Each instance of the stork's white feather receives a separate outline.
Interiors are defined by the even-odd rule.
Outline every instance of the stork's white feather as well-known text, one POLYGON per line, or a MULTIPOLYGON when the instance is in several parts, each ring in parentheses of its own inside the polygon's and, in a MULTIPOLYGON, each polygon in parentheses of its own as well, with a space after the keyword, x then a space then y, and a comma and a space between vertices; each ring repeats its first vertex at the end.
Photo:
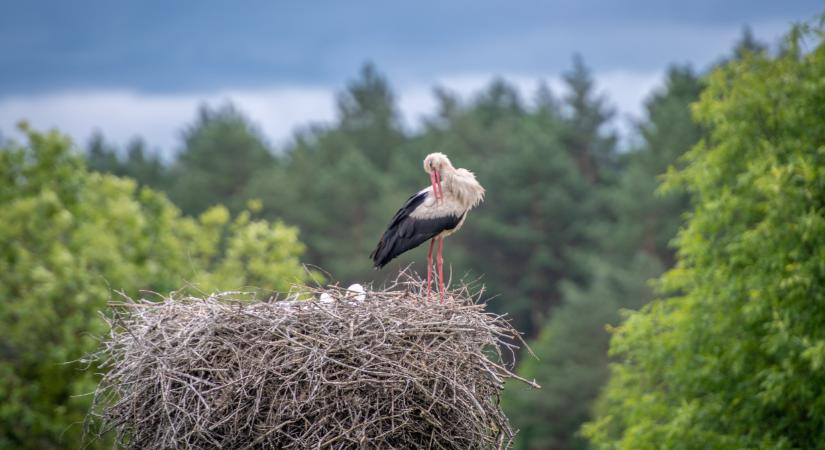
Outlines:
POLYGON ((445 193, 445 201, 448 193, 457 203, 461 205, 467 210, 475 207, 482 201, 485 192, 484 188, 480 185, 471 171, 461 168, 455 169, 450 165, 445 165, 441 172, 442 188, 445 193))
POLYGON ((423 190, 427 192, 427 197, 414 211, 410 213, 410 217, 417 219, 430 219, 451 216, 459 217, 469 209, 459 202, 455 196, 445 189, 444 193, 444 197, 441 202, 437 201, 431 187, 423 190))
POLYGON ((330 303, 334 301, 333 297, 327 293, 325 292, 320 294, 319 301, 322 303, 330 303))
POLYGON ((433 187, 428 187, 420 192, 427 192, 427 198, 409 216, 415 219, 433 219, 451 216, 463 218, 456 227, 441 234, 443 237, 456 232, 463 224, 467 213, 482 201, 486 190, 478 182, 473 173, 466 169, 453 167, 448 157, 440 153, 429 154, 424 163, 424 167, 427 172, 437 171, 440 177, 443 197, 439 202, 433 192, 433 187))

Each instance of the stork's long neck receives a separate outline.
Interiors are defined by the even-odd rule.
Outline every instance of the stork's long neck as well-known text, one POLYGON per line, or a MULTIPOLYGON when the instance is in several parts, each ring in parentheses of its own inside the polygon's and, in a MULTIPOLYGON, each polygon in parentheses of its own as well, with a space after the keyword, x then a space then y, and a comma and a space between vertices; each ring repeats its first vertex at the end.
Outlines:
POLYGON ((456 169, 452 167, 445 167, 440 173, 442 188, 446 194, 453 197, 457 201, 466 209, 472 208, 479 204, 483 199, 485 191, 483 187, 478 183, 473 173, 463 168, 456 169))

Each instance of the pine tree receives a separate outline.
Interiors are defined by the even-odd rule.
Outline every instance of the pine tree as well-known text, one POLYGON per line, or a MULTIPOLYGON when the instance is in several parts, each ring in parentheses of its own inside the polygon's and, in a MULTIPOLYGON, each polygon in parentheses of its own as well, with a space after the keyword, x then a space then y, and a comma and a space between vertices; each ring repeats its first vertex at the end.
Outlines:
POLYGON ((122 169, 116 148, 112 145, 107 143, 102 133, 98 131, 92 135, 89 141, 86 152, 86 159, 88 167, 92 170, 104 173, 109 173, 119 175, 122 169))
POLYGON ((168 169, 162 162, 157 153, 152 154, 146 151, 145 142, 140 138, 134 138, 127 145, 125 153, 112 144, 107 142, 101 133, 97 132, 93 135, 88 144, 85 155, 87 166, 94 171, 132 178, 142 186, 148 186, 163 190, 168 189, 168 169))
POLYGON ((615 113, 607 104, 607 98, 595 92, 595 82, 580 56, 576 55, 573 61, 573 68, 563 76, 569 90, 564 99, 564 106, 566 129, 564 137, 564 144, 577 163, 580 172, 592 185, 609 178, 615 167, 615 155, 616 137, 614 133, 605 131, 607 124, 613 117, 615 113))
POLYGON ((599 231, 602 251, 612 254, 616 262, 632 258, 636 252, 642 251, 666 268, 674 264, 674 251, 670 243, 683 221, 682 216, 690 205, 686 193, 672 192, 666 195, 656 193, 662 176, 671 166, 680 166, 679 158, 701 138, 701 129, 691 116, 690 105, 698 100, 703 85, 691 68, 674 66, 668 70, 663 88, 651 96, 646 103, 647 119, 637 127, 642 147, 625 155, 623 163, 624 167, 615 189, 606 190, 606 199, 614 220, 606 223, 599 231))
POLYGON ((139 138, 135 138, 128 143, 126 149, 126 159, 121 165, 120 173, 115 174, 129 177, 135 180, 141 185, 162 189, 166 188, 168 182, 167 169, 160 159, 157 153, 149 153, 146 149, 145 141, 139 138))
POLYGON ((359 78, 350 83, 345 91, 338 96, 338 110, 339 124, 338 128, 351 144, 357 146, 371 162, 373 166, 381 170, 386 170, 390 165, 394 149, 403 142, 404 138, 397 109, 395 96, 386 80, 370 62, 362 67, 359 78))
POLYGON ((248 199, 245 194, 248 184, 257 172, 274 166, 275 160, 259 131, 252 126, 247 118, 231 105, 227 104, 215 110, 204 105, 199 111, 196 122, 183 132, 184 147, 171 169, 169 196, 185 213, 197 214, 216 204, 224 204, 234 211, 241 211, 248 199))
POLYGON ((519 370, 521 376, 537 380, 542 386, 542 391, 532 392, 515 385, 509 386, 505 400, 514 424, 521 429, 516 449, 566 449, 587 448, 586 442, 579 434, 579 427, 590 418, 593 404, 608 375, 607 353, 609 338, 606 326, 619 324, 621 309, 642 307, 652 296, 646 281, 658 275, 672 262, 672 250, 666 245, 676 234, 676 228, 687 205, 684 194, 674 193, 664 196, 656 194, 659 177, 699 140, 699 128, 691 118, 689 105, 698 98, 701 84, 690 69, 673 67, 669 70, 663 89, 652 96, 646 104, 648 119, 638 127, 642 145, 625 156, 617 184, 600 187, 605 209, 592 233, 598 240, 583 258, 589 281, 583 285, 567 283, 563 291, 563 302, 553 313, 540 335, 531 345, 538 356, 538 361, 526 356, 519 370))

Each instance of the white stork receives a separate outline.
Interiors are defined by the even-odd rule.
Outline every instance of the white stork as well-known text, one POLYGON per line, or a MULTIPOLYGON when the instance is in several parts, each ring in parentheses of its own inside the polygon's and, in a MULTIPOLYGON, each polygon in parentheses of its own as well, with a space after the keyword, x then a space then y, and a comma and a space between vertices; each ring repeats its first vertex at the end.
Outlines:
POLYGON ((443 265, 443 238, 456 232, 463 224, 469 211, 483 200, 485 190, 476 180, 472 172, 462 168, 454 168, 447 156, 441 153, 431 153, 423 161, 424 170, 430 175, 431 185, 411 196, 395 215, 371 255, 375 268, 380 269, 397 256, 431 239, 427 264, 427 295, 429 300, 432 280, 432 256, 434 244, 438 239, 437 267, 441 302, 444 298, 443 265))

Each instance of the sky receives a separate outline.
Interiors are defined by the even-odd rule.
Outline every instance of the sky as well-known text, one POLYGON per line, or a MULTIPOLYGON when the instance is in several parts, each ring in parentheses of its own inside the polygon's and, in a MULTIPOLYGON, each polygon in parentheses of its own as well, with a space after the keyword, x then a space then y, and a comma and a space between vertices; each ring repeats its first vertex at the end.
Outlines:
POLYGON ((15 123, 24 118, 36 128, 60 128, 83 146, 95 129, 119 145, 138 135, 167 155, 179 149, 181 130, 194 119, 198 106, 234 102, 276 148, 287 141, 295 128, 335 119, 335 97, 368 61, 374 63, 393 85, 406 125, 412 130, 436 105, 431 89, 438 84, 468 99, 494 77, 508 78, 529 100, 539 81, 544 80, 559 94, 563 92, 562 74, 571 67, 573 55, 580 54, 593 72, 597 85, 619 112, 613 125, 626 135, 633 120, 642 116, 644 99, 660 84, 663 73, 670 64, 689 64, 701 72, 729 53, 747 25, 758 39, 774 46, 793 22, 810 20, 825 9, 822 0, 695 0, 687 1, 653 0, 437 1, 393 2, 373 0, 280 2, 251 0, 221 1, 20 1, 0 0, 0 134, 15 137, 15 123))

